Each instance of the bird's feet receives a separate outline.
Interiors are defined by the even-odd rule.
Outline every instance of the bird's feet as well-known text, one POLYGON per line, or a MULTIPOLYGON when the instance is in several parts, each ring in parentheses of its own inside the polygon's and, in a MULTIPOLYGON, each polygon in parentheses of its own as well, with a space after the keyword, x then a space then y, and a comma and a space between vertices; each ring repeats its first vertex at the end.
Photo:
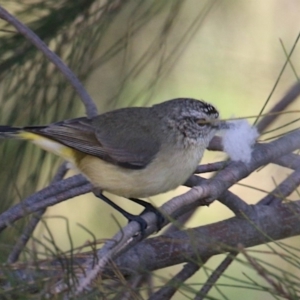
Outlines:
POLYGON ((132 201, 144 207, 145 208, 139 216, 141 216, 146 213, 149 212, 153 212, 156 216, 156 221, 157 231, 160 231, 165 221, 165 218, 160 211, 156 208, 150 203, 139 199, 133 198, 128 198, 132 201))
POLYGON ((144 213, 148 212, 152 212, 156 215, 157 219, 157 224, 158 231, 161 229, 163 224, 165 220, 164 216, 157 210, 154 206, 147 202, 139 199, 134 198, 130 198, 128 199, 144 207, 145 208, 141 214, 139 215, 135 215, 128 212, 116 204, 100 192, 96 190, 94 192, 95 196, 103 200, 104 201, 123 215, 129 222, 134 221, 138 223, 140 227, 141 235, 143 236, 145 235, 145 231, 148 225, 146 221, 141 217, 144 213))

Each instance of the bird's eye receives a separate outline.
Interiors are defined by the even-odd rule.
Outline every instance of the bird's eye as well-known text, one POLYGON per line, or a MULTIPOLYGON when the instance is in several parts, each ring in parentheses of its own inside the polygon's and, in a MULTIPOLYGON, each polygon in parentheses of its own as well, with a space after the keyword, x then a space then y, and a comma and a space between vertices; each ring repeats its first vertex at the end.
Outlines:
POLYGON ((199 126, 204 126, 208 124, 207 120, 203 118, 199 119, 197 119, 196 122, 199 126))

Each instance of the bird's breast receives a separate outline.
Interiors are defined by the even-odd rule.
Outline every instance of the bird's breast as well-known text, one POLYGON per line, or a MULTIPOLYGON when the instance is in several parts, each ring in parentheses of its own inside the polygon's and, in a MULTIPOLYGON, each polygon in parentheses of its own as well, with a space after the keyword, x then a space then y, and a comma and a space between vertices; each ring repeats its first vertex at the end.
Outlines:
POLYGON ((128 169, 117 166, 90 155, 86 155, 78 164, 79 170, 91 181, 93 185, 111 193, 128 198, 144 198, 159 194, 174 189, 186 181, 196 168, 203 154, 199 147, 191 147, 187 149, 169 149, 161 150, 158 156, 154 158, 152 162, 143 169, 137 170, 128 169))

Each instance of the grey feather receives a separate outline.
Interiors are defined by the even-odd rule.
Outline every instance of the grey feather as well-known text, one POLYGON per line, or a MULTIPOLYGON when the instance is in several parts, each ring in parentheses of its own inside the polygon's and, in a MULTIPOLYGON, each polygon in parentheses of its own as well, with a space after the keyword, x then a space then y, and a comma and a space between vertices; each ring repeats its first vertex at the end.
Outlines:
POLYGON ((130 169, 138 169, 145 168, 154 158, 159 149, 159 143, 155 134, 144 121, 143 114, 149 114, 149 110, 142 108, 125 108, 103 114, 91 119, 85 118, 79 118, 55 123, 48 126, 25 127, 24 130, 39 134, 82 152, 98 157, 108 162, 130 169), (119 120, 124 120, 126 126, 119 120), (136 113, 138 109, 139 113, 136 113))

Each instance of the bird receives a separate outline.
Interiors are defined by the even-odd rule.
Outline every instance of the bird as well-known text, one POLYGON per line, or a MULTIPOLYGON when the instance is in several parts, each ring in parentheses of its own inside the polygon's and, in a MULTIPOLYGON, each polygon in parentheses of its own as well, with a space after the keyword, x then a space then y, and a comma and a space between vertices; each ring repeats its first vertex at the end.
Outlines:
POLYGON ((185 183, 188 178, 192 175, 200 161, 207 146, 219 128, 219 113, 214 106, 204 101, 190 98, 176 98, 148 107, 130 107, 113 110, 91 118, 85 117, 70 119, 42 126, 36 126, 14 127, 0 124, 0 138, 13 138, 27 140, 61 157, 70 163, 92 183, 94 194, 117 210, 130 221, 137 221, 143 233, 148 223, 139 215, 133 215, 110 200, 103 192, 108 192, 133 201, 146 208, 143 212, 152 211, 157 215, 158 229, 163 222, 164 218, 159 211, 148 202, 140 199, 160 194, 172 190, 185 183))

